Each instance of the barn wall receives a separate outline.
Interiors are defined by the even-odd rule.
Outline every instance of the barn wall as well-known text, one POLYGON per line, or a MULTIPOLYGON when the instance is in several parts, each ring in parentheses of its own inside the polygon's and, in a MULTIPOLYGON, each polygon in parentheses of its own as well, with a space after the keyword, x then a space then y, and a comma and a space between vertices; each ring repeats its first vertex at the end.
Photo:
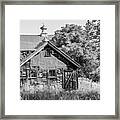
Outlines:
POLYGON ((39 66, 41 70, 42 69, 54 69, 61 68, 66 69, 67 68, 66 64, 61 61, 52 55, 50 56, 52 57, 44 57, 45 53, 45 51, 41 51, 38 55, 34 56, 31 60, 31 66, 39 66))

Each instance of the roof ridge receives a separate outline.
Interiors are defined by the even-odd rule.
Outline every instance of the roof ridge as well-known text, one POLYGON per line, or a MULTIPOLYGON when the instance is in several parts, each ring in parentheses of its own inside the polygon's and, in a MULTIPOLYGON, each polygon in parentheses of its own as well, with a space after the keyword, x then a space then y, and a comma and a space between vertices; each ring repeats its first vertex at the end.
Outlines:
POLYGON ((22 62, 21 62, 20 66, 24 65, 25 63, 29 61, 33 56, 34 58, 34 55, 38 54, 47 44, 54 48, 54 50, 55 48, 57 52, 58 51, 60 53, 73 64, 79 68, 81 67, 79 63, 72 59, 71 58, 71 57, 61 50, 56 47, 51 41, 48 41, 44 42, 42 46, 39 47, 38 45, 38 48, 31 54, 22 62))
POLYGON ((20 63, 20 66, 24 65, 25 63, 29 61, 33 56, 34 58, 34 54, 35 55, 41 51, 44 47, 45 46, 47 45, 47 42, 45 43, 41 46, 40 47, 40 48, 36 50, 31 54, 27 57, 26 56, 25 60, 20 63))
POLYGON ((80 67, 81 67, 79 63, 74 60, 67 54, 60 49, 59 49, 50 41, 47 42, 53 45, 53 46, 57 48, 57 50, 58 50, 62 53, 72 61, 78 65, 80 67))

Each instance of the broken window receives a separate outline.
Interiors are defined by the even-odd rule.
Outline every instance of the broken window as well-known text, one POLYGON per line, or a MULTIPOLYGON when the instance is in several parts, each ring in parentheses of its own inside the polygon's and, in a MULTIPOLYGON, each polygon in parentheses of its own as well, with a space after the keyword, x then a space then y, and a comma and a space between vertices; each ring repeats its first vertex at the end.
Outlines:
POLYGON ((37 77, 37 72, 35 70, 31 70, 31 77, 37 77))
POLYGON ((45 57, 51 57, 51 50, 50 49, 46 49, 45 52, 45 57))
POLYGON ((56 71, 54 70, 49 70, 49 76, 56 76, 56 71))

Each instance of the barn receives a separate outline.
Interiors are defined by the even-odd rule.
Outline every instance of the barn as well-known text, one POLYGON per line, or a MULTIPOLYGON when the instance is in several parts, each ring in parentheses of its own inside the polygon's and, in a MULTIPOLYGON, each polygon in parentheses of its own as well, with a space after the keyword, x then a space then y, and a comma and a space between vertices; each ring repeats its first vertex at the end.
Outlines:
POLYGON ((78 69, 80 69, 80 65, 64 52, 53 44, 47 37, 42 37, 38 35, 20 35, 20 82, 21 86, 27 81, 28 81, 32 84, 41 84, 41 83, 49 85, 57 83, 63 88, 61 89, 70 90, 74 90, 78 89, 78 69))

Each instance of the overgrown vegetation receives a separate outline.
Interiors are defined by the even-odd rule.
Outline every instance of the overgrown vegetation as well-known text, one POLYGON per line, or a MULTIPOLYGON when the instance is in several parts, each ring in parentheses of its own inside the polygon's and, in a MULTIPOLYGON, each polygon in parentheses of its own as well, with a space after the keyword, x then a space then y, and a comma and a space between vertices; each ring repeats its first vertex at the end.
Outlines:
POLYGON ((69 55, 71 55, 69 56, 80 64, 82 68, 78 71, 80 72, 79 77, 83 76, 90 79, 95 82, 99 82, 100 80, 100 44, 100 20, 91 20, 93 21, 87 20, 85 25, 83 26, 72 24, 66 24, 66 26, 61 27, 61 29, 60 30, 56 30, 54 35, 52 39, 52 41, 56 46, 60 48, 69 55))
POLYGON ((48 91, 38 91, 34 93, 24 92, 26 91, 22 92, 21 93, 21 100, 100 100, 100 94, 96 91, 97 92, 93 91, 86 92, 74 91, 61 91, 57 93, 55 93, 48 91))

